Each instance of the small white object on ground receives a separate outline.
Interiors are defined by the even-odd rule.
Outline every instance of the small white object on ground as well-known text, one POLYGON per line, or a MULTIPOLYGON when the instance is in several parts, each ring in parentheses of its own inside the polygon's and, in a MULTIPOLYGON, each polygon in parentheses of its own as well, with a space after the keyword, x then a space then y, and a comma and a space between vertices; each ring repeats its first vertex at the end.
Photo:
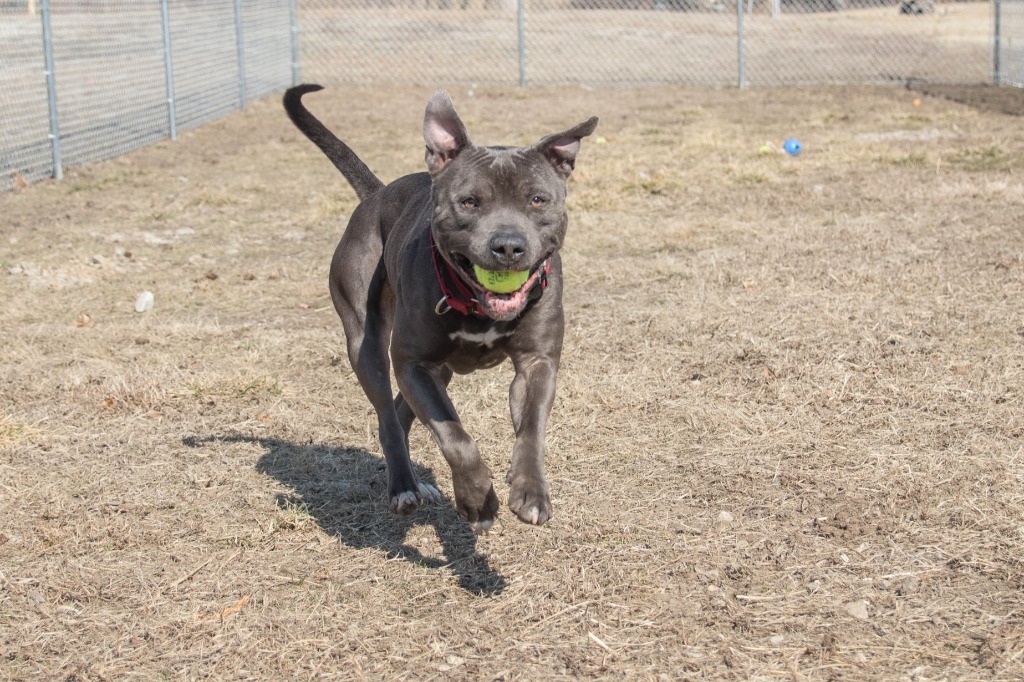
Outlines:
POLYGON ((135 312, 140 313, 145 312, 152 309, 154 304, 154 296, 152 292, 149 291, 145 291, 140 293, 135 302, 135 312))
POLYGON ((865 620, 869 618, 868 603, 864 600, 859 600, 855 601, 852 601, 845 604, 845 609, 850 616, 858 619, 865 620))

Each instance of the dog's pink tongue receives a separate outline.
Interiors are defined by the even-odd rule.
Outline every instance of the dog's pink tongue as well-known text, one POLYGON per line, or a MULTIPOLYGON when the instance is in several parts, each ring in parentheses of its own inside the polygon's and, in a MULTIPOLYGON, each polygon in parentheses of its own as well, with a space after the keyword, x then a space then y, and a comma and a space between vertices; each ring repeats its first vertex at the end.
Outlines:
POLYGON ((493 319, 501 321, 510 321, 520 314, 527 304, 527 297, 522 288, 509 295, 496 295, 490 292, 483 293, 480 299, 480 303, 487 315, 493 319))

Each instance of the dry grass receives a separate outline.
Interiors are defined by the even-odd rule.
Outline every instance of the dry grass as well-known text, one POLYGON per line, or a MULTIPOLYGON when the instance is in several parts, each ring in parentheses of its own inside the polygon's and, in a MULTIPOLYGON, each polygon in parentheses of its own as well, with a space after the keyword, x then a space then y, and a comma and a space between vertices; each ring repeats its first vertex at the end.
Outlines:
MULTIPOLYGON (((392 679, 1020 679, 1024 674, 1024 461, 1022 405, 1024 147, 1016 118, 931 97, 894 89, 707 91, 653 88, 638 90, 482 90, 454 98, 477 141, 523 143, 596 112, 602 138, 587 140, 572 187, 572 223, 566 261, 568 332, 559 394, 547 442, 556 517, 545 529, 522 526, 504 512, 492 535, 475 539, 445 501, 406 520, 387 515, 374 419, 343 357, 341 331, 326 294, 326 264, 354 197, 319 153, 293 130, 274 101, 158 146, 0 197, 3 216, 0 336, 0 677, 8 679, 392 679), (798 159, 757 149, 798 134, 807 151, 798 159), (137 315, 132 304, 143 289, 155 293, 154 310, 137 315)), ((309 101, 386 179, 418 169, 424 90, 331 90, 309 101)), ((511 450, 506 367, 455 381, 454 398, 493 469, 503 473, 511 450)), ((420 428, 412 442, 423 476, 451 494, 446 466, 420 428)))

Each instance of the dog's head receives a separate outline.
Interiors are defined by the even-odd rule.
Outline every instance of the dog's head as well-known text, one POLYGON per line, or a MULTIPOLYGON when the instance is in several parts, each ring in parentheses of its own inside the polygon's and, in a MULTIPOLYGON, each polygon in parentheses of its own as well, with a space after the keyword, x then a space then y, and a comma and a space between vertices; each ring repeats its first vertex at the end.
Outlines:
POLYGON ((573 169, 582 138, 591 134, 599 121, 595 116, 566 131, 546 136, 530 147, 478 147, 473 145, 446 92, 437 92, 428 103, 424 123, 427 167, 433 179, 433 212, 432 227, 435 243, 440 253, 474 291, 480 304, 490 317, 499 320, 512 320, 526 308, 528 290, 534 286, 547 259, 562 247, 567 225, 566 200, 566 181, 573 169), (531 273, 525 283, 516 291, 500 294, 487 290, 479 281, 474 266, 487 271, 531 273))

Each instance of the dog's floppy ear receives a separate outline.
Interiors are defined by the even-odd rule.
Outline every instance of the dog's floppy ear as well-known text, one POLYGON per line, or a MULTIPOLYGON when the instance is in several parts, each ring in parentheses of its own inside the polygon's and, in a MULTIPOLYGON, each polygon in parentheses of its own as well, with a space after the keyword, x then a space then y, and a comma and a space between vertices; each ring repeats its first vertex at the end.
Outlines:
POLYGON ((427 168, 431 175, 438 173, 464 149, 472 144, 465 128, 454 108, 452 101, 446 91, 438 90, 428 102, 424 118, 424 137, 426 144, 425 156, 427 168))
POLYGON ((574 168, 576 157, 580 148, 581 139, 591 134, 598 124, 598 117, 591 118, 566 131, 546 136, 536 143, 532 148, 545 155, 556 171, 565 178, 569 176, 574 168))

